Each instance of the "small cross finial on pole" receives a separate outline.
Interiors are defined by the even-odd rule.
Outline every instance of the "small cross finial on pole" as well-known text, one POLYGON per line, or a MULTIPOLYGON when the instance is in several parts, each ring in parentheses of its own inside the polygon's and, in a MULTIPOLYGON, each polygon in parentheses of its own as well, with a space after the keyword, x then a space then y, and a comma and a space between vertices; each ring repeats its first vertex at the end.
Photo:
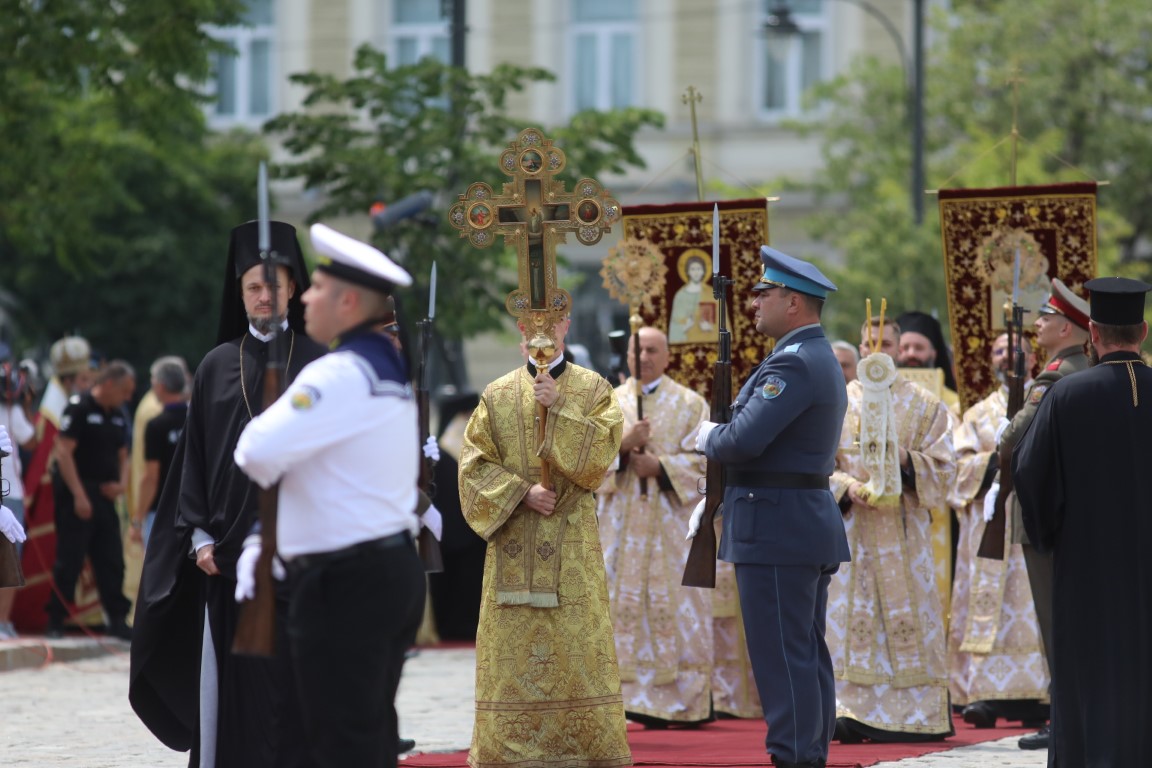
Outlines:
POLYGON ((698 201, 704 201, 702 167, 697 123, 696 104, 702 101, 702 94, 690 84, 682 96, 682 103, 689 106, 691 119, 692 133, 692 151, 694 163, 698 201))

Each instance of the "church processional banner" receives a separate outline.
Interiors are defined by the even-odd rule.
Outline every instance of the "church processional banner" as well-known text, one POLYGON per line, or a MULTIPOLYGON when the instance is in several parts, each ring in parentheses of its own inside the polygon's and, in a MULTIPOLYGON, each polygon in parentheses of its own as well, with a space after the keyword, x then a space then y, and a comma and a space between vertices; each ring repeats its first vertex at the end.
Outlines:
MULTIPOLYGON (((663 292, 640 310, 645 323, 668 333, 671 359, 666 374, 710 400, 714 366, 718 353, 718 310, 712 287, 712 219, 714 202, 625 207, 623 216, 624 236, 628 242, 646 241, 661 252, 667 271, 663 292)), ((736 390, 767 353, 766 339, 755 330, 752 313, 745 307, 752 296, 751 289, 761 274, 760 247, 768 242, 767 199, 720 201, 720 274, 734 278, 728 298, 727 324, 732 336, 732 380, 736 390)))
POLYGON ((940 189, 939 206, 956 377, 963 410, 985 397, 996 385, 989 366, 992 341, 1005 330, 1005 303, 1011 303, 1013 284, 1018 272, 1019 300, 1025 310, 1024 327, 1028 333, 1050 291, 1050 278, 1058 277, 1079 296, 1086 296, 1083 284, 1097 275, 1096 182, 1053 185, 978 189, 940 189))

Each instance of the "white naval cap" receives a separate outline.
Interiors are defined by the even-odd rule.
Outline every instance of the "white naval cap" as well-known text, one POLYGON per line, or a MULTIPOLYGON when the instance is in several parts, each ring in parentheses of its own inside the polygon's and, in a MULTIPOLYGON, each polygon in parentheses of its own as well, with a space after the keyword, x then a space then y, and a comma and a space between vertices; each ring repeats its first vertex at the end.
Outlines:
POLYGON ((320 223, 311 225, 310 232, 313 247, 317 254, 317 269, 345 281, 390 294, 395 286, 405 287, 412 284, 412 278, 406 271, 373 246, 345 235, 320 223))

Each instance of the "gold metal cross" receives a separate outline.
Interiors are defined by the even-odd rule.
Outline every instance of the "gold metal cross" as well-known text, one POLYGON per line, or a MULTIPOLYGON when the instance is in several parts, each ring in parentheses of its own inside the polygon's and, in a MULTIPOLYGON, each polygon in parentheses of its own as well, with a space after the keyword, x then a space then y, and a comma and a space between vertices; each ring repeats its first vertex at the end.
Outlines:
POLYGON ((553 325, 571 310, 571 295, 557 286, 556 263, 556 245, 566 242, 568 233, 573 233, 582 245, 596 244, 622 215, 619 203, 594 179, 581 179, 570 193, 554 176, 565 168, 565 154, 537 128, 527 128, 500 155, 499 168, 513 180, 504 184, 501 194, 497 195, 488 183, 474 182, 449 210, 450 223, 477 248, 491 247, 500 235, 517 250, 519 286, 506 297, 506 309, 527 327, 551 339, 553 325))

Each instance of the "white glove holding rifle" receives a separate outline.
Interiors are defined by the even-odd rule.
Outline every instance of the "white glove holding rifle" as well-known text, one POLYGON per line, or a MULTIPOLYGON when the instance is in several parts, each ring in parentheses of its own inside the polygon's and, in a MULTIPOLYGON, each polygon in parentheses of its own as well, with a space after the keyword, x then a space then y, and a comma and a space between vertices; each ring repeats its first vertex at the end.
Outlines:
MULTIPOLYGON (((251 534, 244 540, 242 551, 236 564, 237 582, 235 597, 237 602, 255 599, 256 583, 255 576, 256 566, 262 551, 261 539, 259 534, 251 534)), ((284 581, 286 574, 283 565, 277 557, 273 557, 272 564, 272 573, 275 580, 284 581)))

